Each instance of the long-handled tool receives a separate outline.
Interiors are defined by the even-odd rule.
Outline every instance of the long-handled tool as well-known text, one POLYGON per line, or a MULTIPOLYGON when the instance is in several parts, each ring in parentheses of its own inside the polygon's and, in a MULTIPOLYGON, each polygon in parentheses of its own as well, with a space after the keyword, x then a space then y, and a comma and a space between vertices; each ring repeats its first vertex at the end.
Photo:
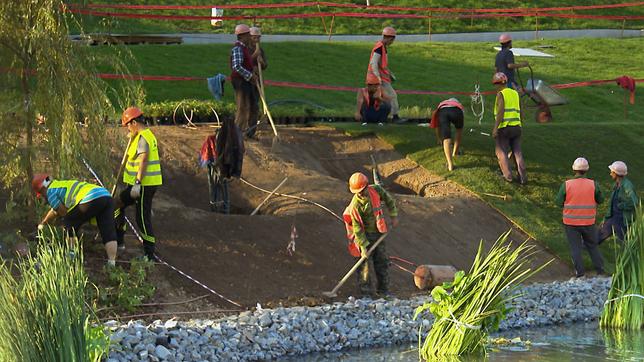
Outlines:
POLYGON ((259 210, 268 200, 271 196, 275 194, 280 187, 288 180, 288 177, 285 177, 282 181, 271 193, 267 195, 263 201, 258 205, 250 215, 252 215, 250 216, 256 215, 259 210))
POLYGON ((362 256, 340 281, 330 292, 323 292, 322 295, 329 298, 333 298, 337 297, 337 292, 354 272, 358 269, 363 262, 365 262, 379 244, 384 240, 388 233, 383 233, 379 238, 374 244, 367 252, 366 256, 362 256))
POLYGON ((481 194, 488 196, 502 199, 506 201, 511 201, 511 199, 512 199, 510 195, 501 195, 488 193, 482 192, 481 194))
POLYGON ((266 101, 264 92, 263 81, 263 75, 262 70, 260 65, 258 68, 259 77, 259 81, 256 85, 258 88, 261 102, 262 102, 263 109, 268 118, 275 136, 277 137, 278 136, 276 127, 266 101))
POLYGON ((125 168, 126 160, 127 162, 128 151, 132 141, 133 137, 129 137, 127 146, 126 147, 117 173, 115 183, 111 191, 111 195, 114 196, 118 183, 120 177, 125 168))

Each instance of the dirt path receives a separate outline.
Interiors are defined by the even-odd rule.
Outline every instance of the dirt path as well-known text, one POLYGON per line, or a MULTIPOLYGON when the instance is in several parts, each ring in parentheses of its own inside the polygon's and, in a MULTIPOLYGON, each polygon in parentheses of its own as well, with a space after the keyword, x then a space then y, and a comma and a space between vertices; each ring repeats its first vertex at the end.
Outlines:
MULTIPOLYGON (((355 261, 346 252, 343 225, 326 211, 295 200, 274 196, 261 210, 259 216, 247 216, 266 195, 237 181, 230 185, 234 215, 222 215, 208 212, 208 192, 205 173, 196 167, 197 151, 206 135, 212 132, 212 128, 190 130, 174 127, 159 127, 154 129, 160 144, 164 169, 164 185, 155 200, 155 225, 159 240, 158 253, 168 261, 228 297, 251 307, 259 301, 262 305, 319 303, 321 292, 332 288, 355 261), (289 256, 286 251, 292 225, 297 226, 298 236, 295 255, 289 256)), ((280 142, 273 142, 267 133, 261 133, 262 141, 247 142, 243 176, 247 181, 266 189, 273 189, 285 177, 289 177, 280 192, 303 196, 327 206, 339 214, 351 198, 345 182, 354 171, 370 172, 371 154, 379 161, 386 188, 396 194, 400 211, 400 227, 392 232, 387 241, 388 253, 421 264, 450 264, 460 269, 467 269, 476 252, 479 240, 483 239, 487 248, 502 233, 511 228, 511 223, 465 189, 431 174, 411 161, 403 158, 387 144, 374 137, 353 138, 328 128, 314 127, 280 128, 280 142)), ((390 271, 392 292, 403 297, 416 292, 411 276, 392 267, 390 271)), ((565 263, 556 260, 537 277, 542 280, 569 278, 570 270, 565 263)), ((163 271, 171 284, 186 290, 188 295, 203 295, 204 290, 167 271, 163 271)), ((357 286, 354 278, 341 290, 341 296, 351 295, 357 286)), ((554 257, 543 249, 534 260, 536 266, 554 257)), ((518 241, 526 239, 525 235, 513 229, 512 238, 518 241)))

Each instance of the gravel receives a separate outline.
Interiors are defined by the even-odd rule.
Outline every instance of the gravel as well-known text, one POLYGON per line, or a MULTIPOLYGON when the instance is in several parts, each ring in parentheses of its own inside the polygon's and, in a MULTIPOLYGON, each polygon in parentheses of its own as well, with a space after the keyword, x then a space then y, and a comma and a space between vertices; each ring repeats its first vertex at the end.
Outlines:
MULTIPOLYGON (((427 314, 414 321, 413 314, 416 307, 432 299, 428 296, 420 296, 408 300, 392 299, 357 299, 350 297, 343 302, 313 307, 300 307, 253 310, 216 320, 163 321, 159 320, 147 325, 140 321, 131 321, 124 325, 112 320, 104 324, 110 330, 112 344, 108 361, 244 361, 274 359, 279 357, 300 355, 315 352, 326 352, 352 348, 360 348, 416 342, 420 325, 425 332, 431 326, 432 316, 427 314)), ((570 323, 593 320, 599 318, 610 284, 610 278, 585 278, 524 286, 520 289, 521 295, 512 304, 513 310, 500 325, 501 330, 570 323)))

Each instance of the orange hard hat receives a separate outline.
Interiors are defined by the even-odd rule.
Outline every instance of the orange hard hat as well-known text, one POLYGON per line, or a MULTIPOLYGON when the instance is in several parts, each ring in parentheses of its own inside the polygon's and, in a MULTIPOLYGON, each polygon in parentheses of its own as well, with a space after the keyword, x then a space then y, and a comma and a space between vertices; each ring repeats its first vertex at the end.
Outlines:
POLYGON ((382 34, 384 36, 396 36, 396 30, 392 27, 388 26, 383 29, 382 34))
POLYGON ((235 28, 235 35, 238 35, 248 33, 250 32, 250 29, 248 25, 244 24, 238 24, 235 28))
POLYGON ((509 34, 505 33, 503 34, 501 34, 499 38, 499 42, 502 44, 506 43, 512 40, 511 36, 509 34))
POLYGON ((507 83, 508 79, 506 75, 505 74, 501 72, 498 72, 493 75, 492 82, 494 84, 503 84, 507 83))
POLYGON ((358 193, 364 189, 368 184, 368 180, 367 176, 360 172, 356 172, 350 177, 349 182, 349 188, 352 193, 358 193))
POLYGON ((37 197, 41 197, 41 195, 40 191, 43 186, 46 187, 51 183, 51 180, 48 174, 36 174, 33 176, 32 183, 32 189, 36 194, 37 197))
POLYGON ((138 107, 129 107, 123 112, 121 120, 122 122, 122 126, 126 126, 128 123, 144 114, 143 113, 138 107))
POLYGON ((381 80, 373 73, 372 72, 368 72, 366 76, 366 84, 370 84, 377 85, 381 84, 381 80))

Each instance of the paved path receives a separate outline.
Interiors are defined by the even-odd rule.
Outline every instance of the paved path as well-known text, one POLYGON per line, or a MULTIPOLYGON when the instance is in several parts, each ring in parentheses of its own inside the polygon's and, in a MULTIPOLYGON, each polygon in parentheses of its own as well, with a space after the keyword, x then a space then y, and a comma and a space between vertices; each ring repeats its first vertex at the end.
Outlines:
MULTIPOLYGON (((580 38, 619 38, 623 35, 621 29, 587 29, 585 30, 547 30, 539 31, 538 36, 541 39, 580 38)), ((481 32, 479 33, 464 33, 432 34, 431 40, 439 42, 497 42, 500 32, 481 32)), ((202 33, 198 34, 156 34, 167 36, 181 36, 185 44, 233 43, 235 39, 233 34, 213 34, 202 33)), ((324 35, 262 35, 262 42, 315 41, 328 41, 328 36, 324 35)), ((334 35, 331 41, 364 42, 375 42, 381 37, 377 35, 334 35)), ((425 42, 429 40, 428 34, 418 34, 416 35, 400 35, 396 37, 396 42, 425 42)), ((515 40, 535 40, 535 31, 518 31, 510 33, 515 40)), ((644 37, 644 30, 624 30, 623 37, 644 37)))

